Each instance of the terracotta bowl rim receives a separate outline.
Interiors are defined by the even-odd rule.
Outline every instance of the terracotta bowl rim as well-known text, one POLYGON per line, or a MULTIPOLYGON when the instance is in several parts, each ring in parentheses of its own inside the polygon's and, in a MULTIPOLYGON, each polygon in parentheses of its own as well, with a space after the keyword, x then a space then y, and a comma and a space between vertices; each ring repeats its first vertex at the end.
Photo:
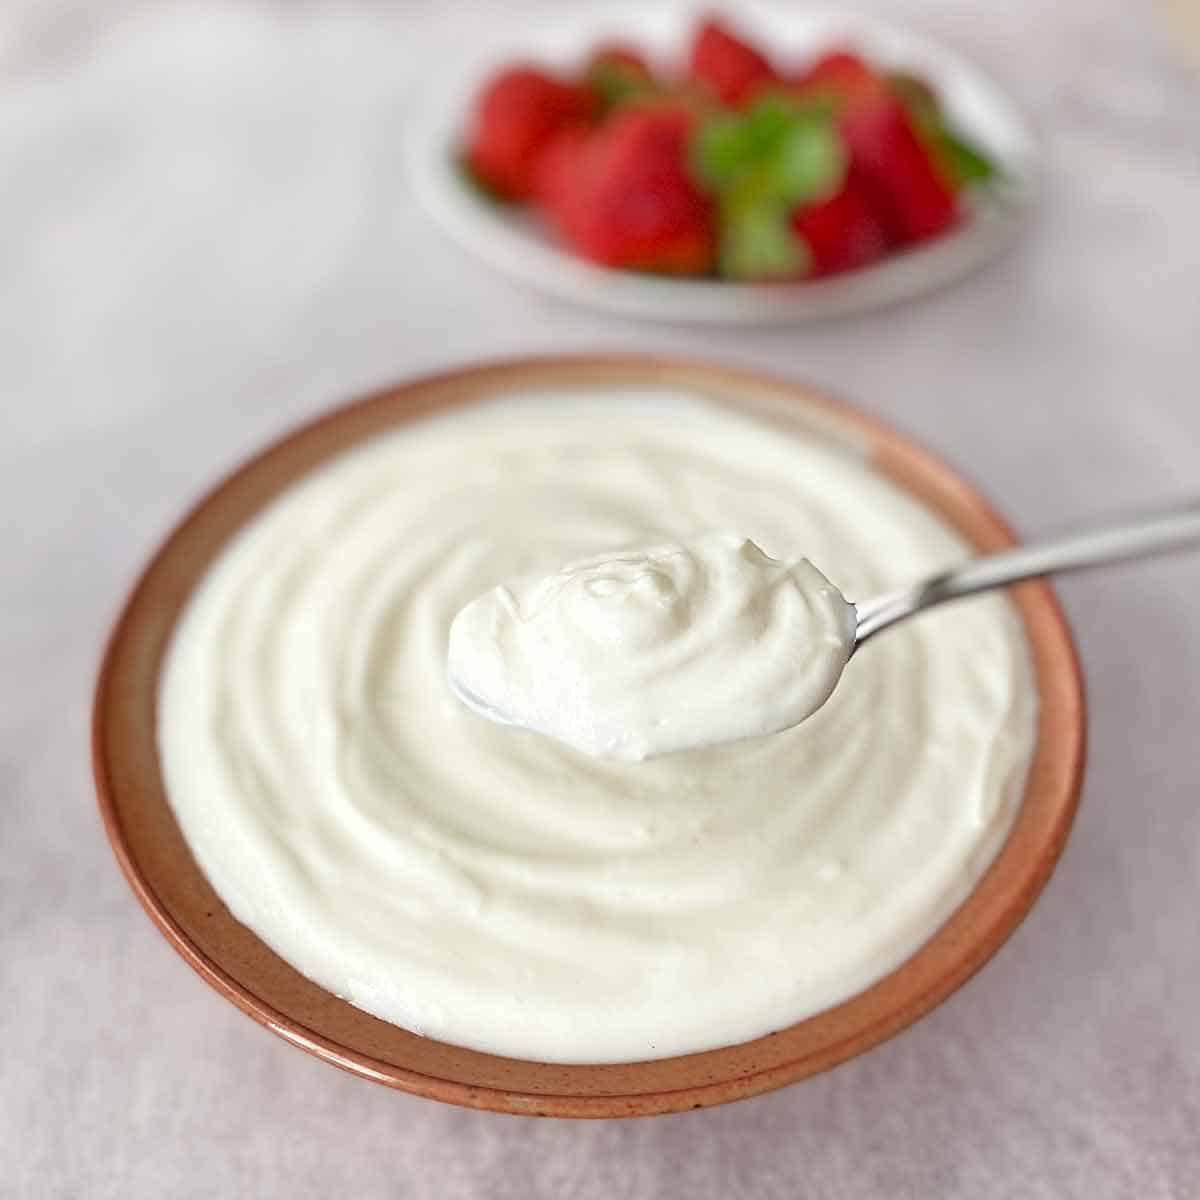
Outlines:
POLYGON ((1060 857, 1078 806, 1087 744, 1083 677, 1069 628, 1051 587, 1039 581, 1011 590, 1032 652, 1040 709, 1035 762, 1011 832, 989 870, 940 930, 896 970, 844 1003, 763 1039, 693 1055, 629 1064, 562 1065, 501 1058, 421 1038, 369 1016, 305 980, 228 914, 187 852, 163 791, 152 719, 162 654, 184 603, 221 545, 281 489, 342 450, 445 404, 469 403, 511 388, 626 384, 707 391, 743 410, 763 405, 794 429, 809 421, 832 437, 867 448, 872 464, 949 520, 980 549, 997 549, 1016 540, 1010 527, 964 476, 906 435, 817 387, 767 373, 691 357, 604 353, 503 358, 425 374, 327 411, 284 434, 230 472, 198 500, 160 543, 129 593, 109 635, 100 666, 92 715, 92 764, 100 812, 114 855, 141 905, 175 950, 224 997, 290 1043, 352 1073, 408 1092, 470 1107, 520 1114, 568 1117, 627 1117, 704 1107, 750 1096, 824 1070, 900 1032, 955 991, 999 949, 1030 909, 1060 857), (176 560, 226 501, 234 510, 197 565, 180 567, 176 560), (209 936, 205 920, 224 922, 226 944, 209 936), (143 832, 151 820, 160 833, 143 832))

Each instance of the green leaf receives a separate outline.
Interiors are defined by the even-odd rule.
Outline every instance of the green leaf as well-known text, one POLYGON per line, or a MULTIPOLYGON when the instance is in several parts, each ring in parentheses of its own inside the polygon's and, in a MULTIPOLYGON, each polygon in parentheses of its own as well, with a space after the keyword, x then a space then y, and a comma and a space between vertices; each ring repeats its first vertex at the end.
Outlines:
POLYGON ((755 154, 768 155, 773 152, 801 117, 796 108, 780 93, 772 92, 756 100, 744 119, 750 148, 755 154))
POLYGON ((702 124, 691 149, 696 176, 720 196, 753 183, 762 195, 776 202, 795 205, 835 191, 845 171, 845 153, 828 108, 800 103, 783 94, 773 93, 761 98, 744 114, 721 113, 702 124))
POLYGON ((937 151, 958 184, 963 185, 994 179, 999 173, 995 164, 976 147, 948 129, 943 128, 936 140, 937 151))
POLYGON ((846 152, 834 124, 832 107, 824 103, 813 104, 781 92, 761 96, 745 113, 721 112, 702 124, 691 147, 695 174, 717 197, 720 222, 719 272, 735 279, 791 279, 807 272, 812 258, 806 242, 791 228, 790 214, 802 204, 828 196, 840 186, 846 169, 846 152))
POLYGON ((724 114, 711 118, 702 124, 692 144, 692 155, 695 172, 702 182, 719 191, 728 187, 743 173, 753 156, 746 124, 740 117, 724 114))
POLYGON ((775 149, 767 166, 772 182, 775 198, 796 205, 830 194, 842 180, 846 167, 846 157, 843 144, 828 120, 805 118, 791 129, 775 149))

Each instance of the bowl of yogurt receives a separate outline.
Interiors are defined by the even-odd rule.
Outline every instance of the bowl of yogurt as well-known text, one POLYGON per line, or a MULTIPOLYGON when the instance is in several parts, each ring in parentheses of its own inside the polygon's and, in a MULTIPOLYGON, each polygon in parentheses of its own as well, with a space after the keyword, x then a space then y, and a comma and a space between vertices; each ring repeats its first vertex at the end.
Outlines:
POLYGON ((760 644, 775 622, 838 624, 828 596, 867 597, 1013 540, 1003 521, 957 473, 900 435, 807 386, 698 362, 615 356, 514 360, 418 379, 342 408, 286 437, 225 479, 184 519, 151 560, 113 630, 97 686, 92 747, 101 809, 118 862, 159 930, 213 987, 268 1028, 327 1061, 393 1087, 468 1106, 547 1116, 623 1116, 675 1111, 746 1097, 830 1067, 906 1027, 976 972, 1020 921, 1053 869, 1075 815, 1084 751, 1083 691, 1072 641, 1050 587, 1037 581, 914 621, 852 656, 837 688, 802 725, 773 727, 755 706, 804 672, 783 641, 751 669, 740 652, 699 654, 705 630, 720 617, 760 644), (522 729, 486 719, 458 696, 446 673, 453 627, 460 656, 487 675, 471 639, 503 617, 505 637, 534 638, 536 719, 522 729), (605 659, 606 637, 635 643, 650 675, 620 676, 605 659), (472 601, 515 579, 551 580, 514 593, 472 618, 472 601), (733 729, 731 737, 697 745, 678 731, 733 729), (584 701, 592 689, 609 699, 605 726, 584 701))

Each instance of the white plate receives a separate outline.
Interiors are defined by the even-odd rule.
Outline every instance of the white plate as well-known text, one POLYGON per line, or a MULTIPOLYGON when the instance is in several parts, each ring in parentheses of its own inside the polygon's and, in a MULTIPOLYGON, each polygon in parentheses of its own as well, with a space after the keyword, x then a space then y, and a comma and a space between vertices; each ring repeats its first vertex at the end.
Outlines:
POLYGON ((714 7, 710 0, 671 4, 597 8, 560 6, 552 23, 513 28, 476 53, 466 52, 451 65, 452 74, 424 94, 407 134, 406 149, 414 189, 427 211, 448 234, 489 264, 520 281, 569 301, 629 316, 687 322, 756 324, 810 320, 843 315, 906 299, 950 283, 981 265, 1011 243, 1035 197, 1040 154, 1036 135, 1018 109, 990 79, 951 50, 907 30, 861 15, 742 1, 736 7, 736 25, 772 49, 775 58, 800 62, 833 45, 850 44, 888 65, 913 70, 933 82, 955 124, 979 143, 1002 168, 1004 181, 974 193, 961 226, 942 237, 854 272, 819 280, 781 284, 743 284, 649 276, 590 264, 559 247, 535 219, 488 203, 464 181, 455 166, 455 151, 474 95, 482 80, 502 62, 530 58, 564 69, 579 63, 598 42, 616 39, 633 42, 667 63, 680 60, 698 16, 714 7))

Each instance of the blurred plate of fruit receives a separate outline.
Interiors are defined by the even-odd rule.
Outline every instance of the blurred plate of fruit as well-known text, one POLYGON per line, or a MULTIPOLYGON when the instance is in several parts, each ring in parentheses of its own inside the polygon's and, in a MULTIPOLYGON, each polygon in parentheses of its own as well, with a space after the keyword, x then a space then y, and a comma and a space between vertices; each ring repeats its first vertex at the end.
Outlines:
POLYGON ((552 21, 510 32, 427 89, 409 127, 406 149, 415 190, 431 216, 460 243, 511 277, 567 300, 631 316, 694 322, 765 323, 834 317, 910 298, 965 276, 1012 242, 1035 198, 1039 163, 1038 140, 1019 110, 989 78, 955 53, 909 30, 846 12, 742 3, 734 16, 683 3, 634 9, 560 7, 552 21))

